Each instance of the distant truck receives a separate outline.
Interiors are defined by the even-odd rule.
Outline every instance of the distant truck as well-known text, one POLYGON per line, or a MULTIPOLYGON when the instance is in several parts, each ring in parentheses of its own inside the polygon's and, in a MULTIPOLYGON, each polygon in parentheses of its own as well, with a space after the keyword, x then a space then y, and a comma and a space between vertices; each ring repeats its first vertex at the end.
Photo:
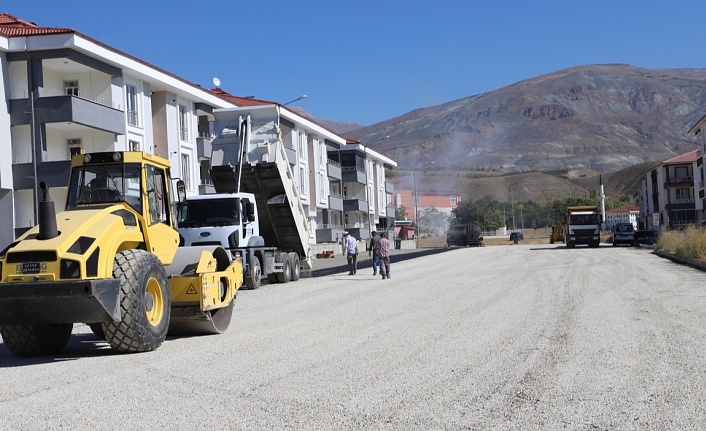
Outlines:
POLYGON ((565 222, 565 240, 567 248, 572 248, 578 245, 587 245, 590 247, 599 247, 600 241, 600 210, 598 206, 571 206, 567 208, 565 222))
POLYGON ((480 226, 472 223, 462 224, 452 225, 447 232, 447 246, 483 246, 483 238, 481 235, 481 231, 480 226))

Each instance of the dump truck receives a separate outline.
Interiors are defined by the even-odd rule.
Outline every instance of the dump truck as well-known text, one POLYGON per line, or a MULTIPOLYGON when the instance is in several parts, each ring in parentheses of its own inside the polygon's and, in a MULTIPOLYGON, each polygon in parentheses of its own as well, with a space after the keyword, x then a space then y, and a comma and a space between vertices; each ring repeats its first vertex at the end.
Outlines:
MULTIPOLYGON (((38 224, 0 252, 0 332, 5 345, 20 357, 58 354, 69 341, 74 323, 85 323, 114 350, 127 353, 150 351, 158 348, 169 333, 222 333, 230 324, 236 294, 242 283, 242 260, 233 257, 222 247, 179 247, 179 235, 175 227, 173 189, 169 162, 161 157, 141 152, 103 152, 73 155, 65 210, 57 214, 47 186, 42 182, 43 200, 39 204, 38 224)), ((185 198, 184 181, 176 181, 179 200, 185 198)))
POLYGON ((600 243, 600 208, 597 206, 571 206, 567 208, 565 222, 565 240, 567 248, 572 248, 578 245, 587 245, 590 247, 599 247, 600 243))
POLYGON ((310 240, 312 236, 307 217, 281 135, 278 107, 273 105, 255 109, 229 108, 213 110, 215 137, 212 142, 211 161, 209 172, 214 191, 191 197, 184 203, 179 204, 178 213, 180 240, 185 246, 206 245, 222 246, 234 255, 243 256, 245 288, 258 289, 264 279, 271 283, 285 283, 297 280, 311 270, 312 264, 310 240))
POLYGON ((458 224, 450 226, 448 231, 446 240, 447 246, 483 246, 483 238, 481 235, 481 231, 480 226, 472 223, 465 224, 458 224))

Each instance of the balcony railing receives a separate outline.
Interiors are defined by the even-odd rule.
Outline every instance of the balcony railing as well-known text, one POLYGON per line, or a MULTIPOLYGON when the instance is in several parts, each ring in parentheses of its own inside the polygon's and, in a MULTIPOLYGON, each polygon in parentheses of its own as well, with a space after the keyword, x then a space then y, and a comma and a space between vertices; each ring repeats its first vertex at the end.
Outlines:
MULTIPOLYGON (((104 96, 95 96, 94 94, 83 91, 77 90, 72 91, 71 94, 67 94, 65 91, 56 89, 45 89, 42 97, 47 97, 64 96, 68 95, 90 101, 110 108, 121 110, 122 108, 121 104, 115 104, 112 99, 112 98, 104 96)), ((18 92, 11 92, 9 100, 29 99, 29 95, 26 90, 18 94, 18 92)))
POLYGON ((139 126, 139 115, 137 110, 128 110, 127 112, 127 116, 128 124, 132 126, 139 126))
POLYGON ((344 229, 344 226, 341 224, 322 224, 320 228, 321 229, 340 229, 340 230, 344 229))
POLYGON ((347 167, 342 167, 342 171, 347 172, 349 172, 356 171, 365 173, 365 169, 361 167, 355 166, 345 166, 347 167))

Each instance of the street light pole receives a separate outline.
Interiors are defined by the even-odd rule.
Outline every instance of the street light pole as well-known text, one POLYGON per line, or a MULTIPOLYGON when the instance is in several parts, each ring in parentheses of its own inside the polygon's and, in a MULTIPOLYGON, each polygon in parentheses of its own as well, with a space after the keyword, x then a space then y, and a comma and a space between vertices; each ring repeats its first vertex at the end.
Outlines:
POLYGON ((304 94, 295 99, 281 105, 282 106, 286 106, 297 101, 304 99, 308 97, 306 94, 304 94))
POLYGON ((415 209, 415 223, 417 228, 415 234, 415 248, 419 248, 419 234, 420 228, 419 230, 418 205, 418 199, 416 177, 416 171, 424 167, 434 164, 434 161, 431 162, 418 167, 413 170, 414 199, 415 209))

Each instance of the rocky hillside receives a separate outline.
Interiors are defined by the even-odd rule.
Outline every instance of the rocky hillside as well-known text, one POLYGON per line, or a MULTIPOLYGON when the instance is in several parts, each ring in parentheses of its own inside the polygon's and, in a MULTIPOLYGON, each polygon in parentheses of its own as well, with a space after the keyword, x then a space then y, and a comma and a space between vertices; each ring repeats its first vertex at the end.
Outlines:
POLYGON ((435 160, 436 167, 447 169, 477 169, 516 172, 567 169, 585 169, 603 172, 610 172, 641 163, 663 160, 693 150, 697 141, 686 133, 706 103, 706 69, 672 69, 652 70, 626 65, 592 65, 572 68, 526 80, 494 91, 410 112, 394 119, 344 133, 364 143, 377 141, 371 147, 394 158, 402 169, 416 166, 423 161, 435 160))

